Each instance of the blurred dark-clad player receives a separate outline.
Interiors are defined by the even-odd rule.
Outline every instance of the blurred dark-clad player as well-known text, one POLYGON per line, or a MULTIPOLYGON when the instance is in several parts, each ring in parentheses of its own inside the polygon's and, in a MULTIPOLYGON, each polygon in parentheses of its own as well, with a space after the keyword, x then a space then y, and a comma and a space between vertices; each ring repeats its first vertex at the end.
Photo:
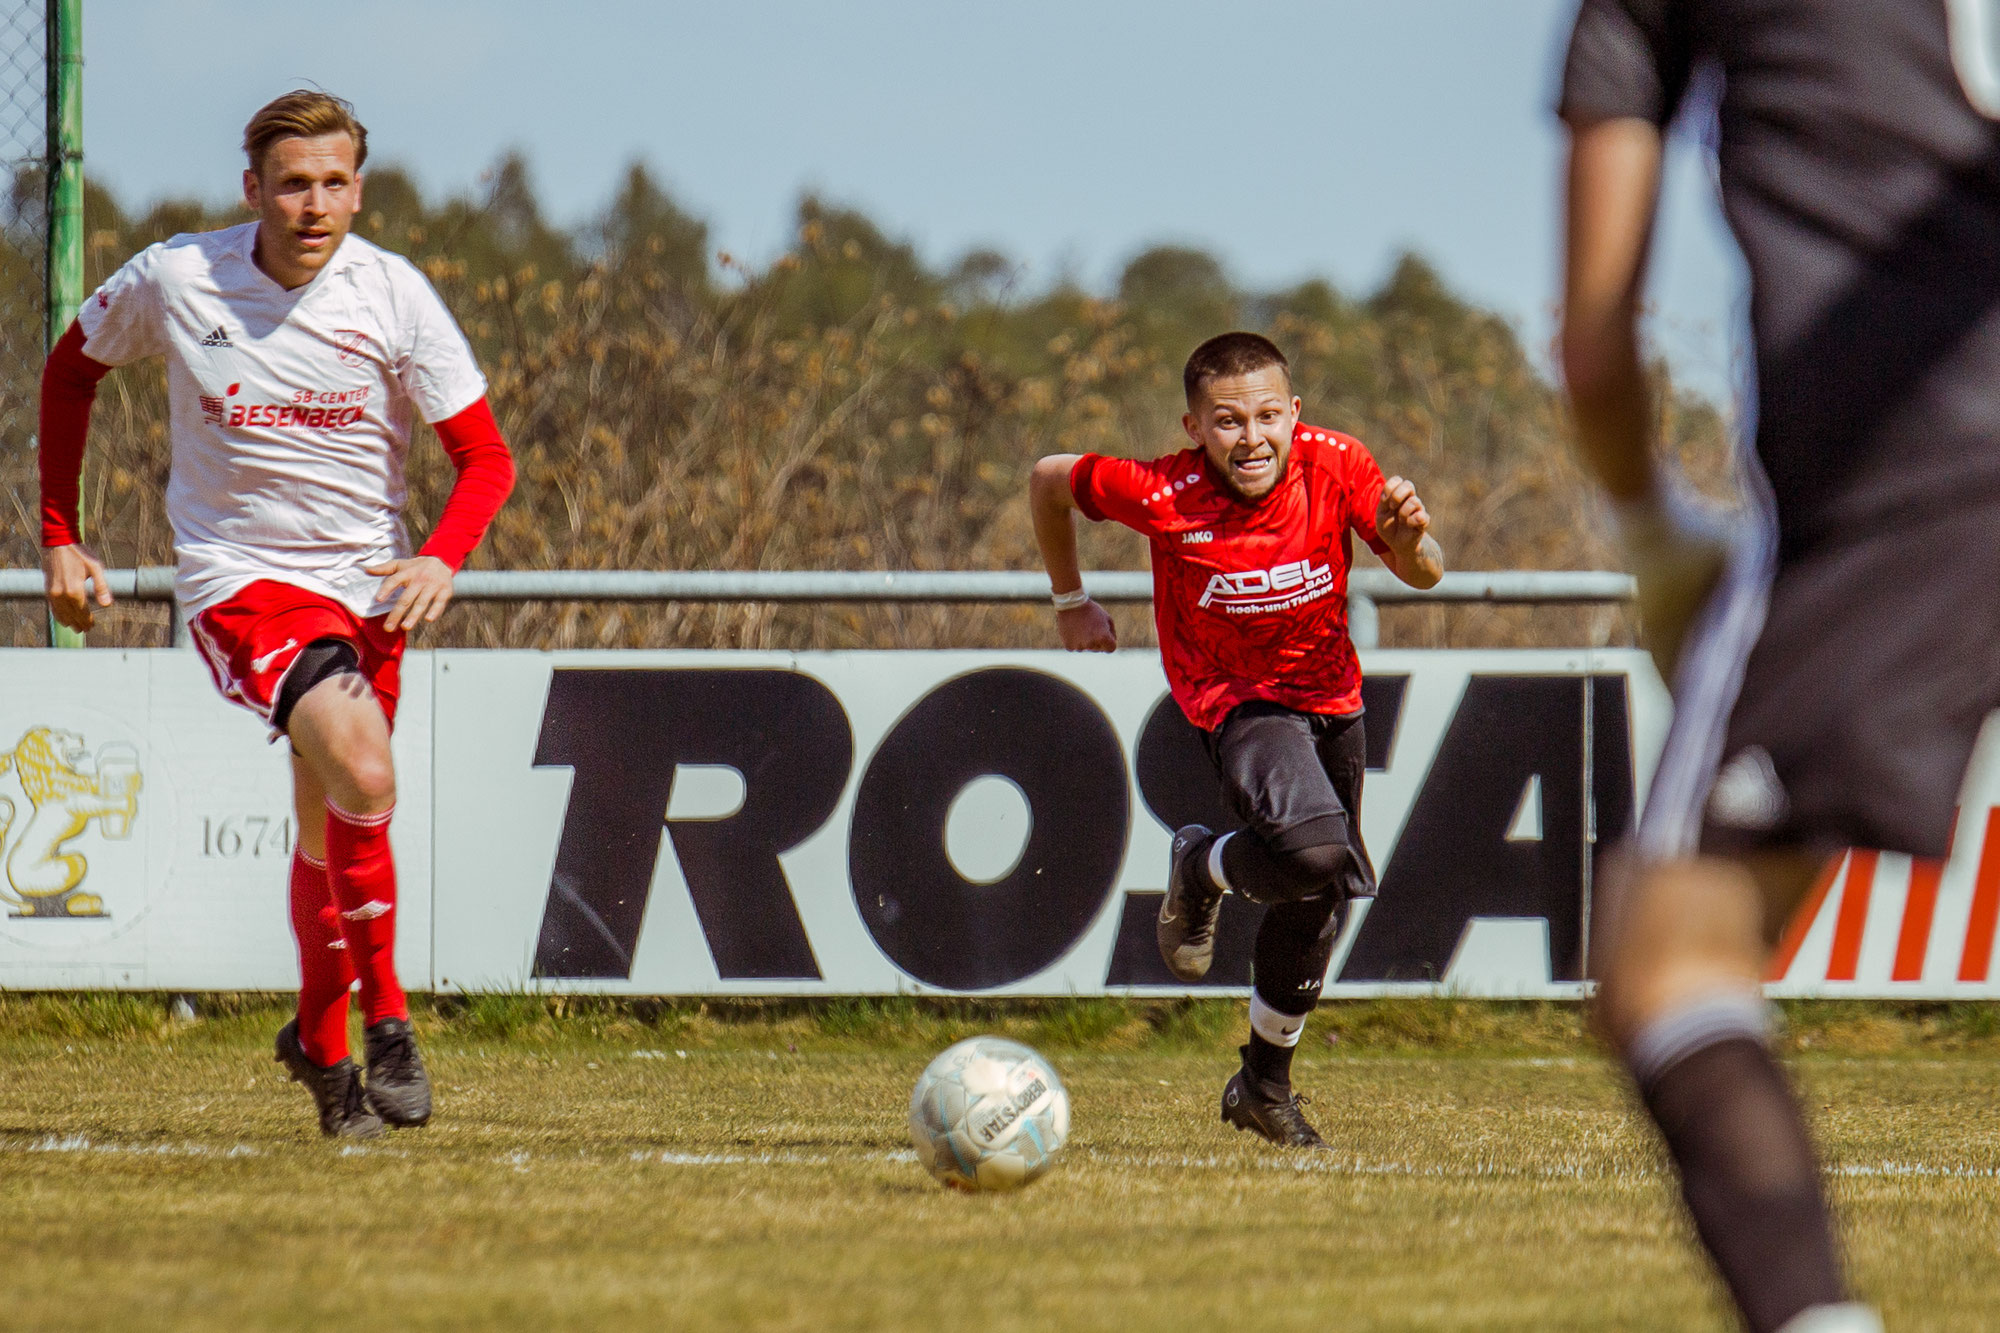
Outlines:
POLYGON ((1228 802, 1249 827, 1218 838, 1199 824, 1177 830, 1157 932, 1162 956, 1175 976, 1194 982, 1209 972, 1223 892, 1268 905, 1255 942, 1251 1030, 1240 1070, 1223 1090, 1223 1120, 1287 1147, 1326 1146, 1301 1112, 1289 1078, 1293 1052, 1319 996, 1349 899, 1374 895, 1376 879, 1358 827, 1365 755, 1359 662, 1346 628, 1346 588, 1356 534, 1406 582, 1429 588, 1442 576, 1442 557, 1413 484, 1401 478, 1386 479, 1358 439, 1301 423, 1286 361, 1276 345, 1253 333, 1228 333, 1201 344, 1184 367, 1185 430, 1194 447, 1146 463, 1091 454, 1045 456, 1034 468, 1031 487, 1035 531, 1051 581, 1063 646, 1073 651, 1111 651, 1116 645, 1111 618, 1082 591, 1071 512, 1121 523, 1151 538, 1156 625, 1172 697, 1202 736, 1228 802))
POLYGON ((1981 721, 2000 701, 2000 585, 1989 565, 2000 544, 2000 132, 1979 111, 1998 87, 1983 0, 1584 0, 1569 49, 1560 111, 1571 132, 1564 364, 1584 454, 1620 513, 1652 644, 1672 682, 1677 712, 1626 870, 1603 914, 1601 1015, 1676 1163, 1697 1229, 1754 1333, 1847 1333, 1881 1326, 1846 1290, 1816 1159, 1796 1100, 1769 1049, 1760 980, 1768 947, 1830 852, 1851 844, 1935 857, 1946 853, 1959 786, 1981 721), (1750 268, 1755 359, 1754 448, 1744 459, 1750 520, 1725 544, 1652 462, 1649 402, 1634 329, 1660 179, 1663 131, 1694 85, 1713 91, 1723 208, 1750 268))
POLYGON ((245 129, 244 197, 257 220, 217 231, 180 235, 137 254, 93 294, 49 358, 43 377, 40 421, 43 559, 49 604, 60 622, 82 631, 111 599, 101 563, 78 543, 77 490, 96 385, 111 368, 158 355, 166 361, 173 460, 166 498, 177 561, 176 599, 219 691, 291 739, 298 835, 290 877, 291 914, 303 973, 297 1018, 277 1034, 276 1055, 314 1097, 324 1134, 366 1138, 429 1119, 432 1095, 394 964, 398 887, 388 831, 397 792, 390 745, 406 630, 439 617, 451 598, 453 574, 482 537, 513 484, 513 463, 485 401, 485 381, 451 315, 415 265, 348 233, 361 202, 366 133, 343 100, 302 90, 263 107, 245 129), (432 423, 459 476, 423 549, 412 552, 400 515, 411 430, 417 415, 432 423), (348 1054, 348 993, 357 981, 366 1029, 366 1088, 348 1054))

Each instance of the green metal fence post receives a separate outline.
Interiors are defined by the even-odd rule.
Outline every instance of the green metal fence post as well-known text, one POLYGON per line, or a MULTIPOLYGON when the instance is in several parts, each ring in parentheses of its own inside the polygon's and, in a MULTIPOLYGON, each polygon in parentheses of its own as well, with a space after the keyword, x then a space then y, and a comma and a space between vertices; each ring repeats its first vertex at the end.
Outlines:
MULTIPOLYGON (((46 286, 47 344, 52 349, 84 300, 83 187, 83 155, 81 106, 82 60, 81 0, 46 0, 46 44, 48 189, 46 286)), ((57 624, 51 616, 49 627, 51 647, 83 647, 84 636, 57 624)))

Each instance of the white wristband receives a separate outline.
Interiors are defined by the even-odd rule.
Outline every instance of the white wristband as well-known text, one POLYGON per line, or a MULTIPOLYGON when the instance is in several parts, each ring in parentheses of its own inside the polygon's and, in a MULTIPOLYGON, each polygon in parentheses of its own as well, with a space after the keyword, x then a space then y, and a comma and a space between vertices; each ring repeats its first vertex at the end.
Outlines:
POLYGON ((1064 611, 1077 608, 1090 601, 1090 596, 1086 590, 1080 587, 1068 593, 1056 593, 1052 591, 1051 599, 1056 611, 1064 611))

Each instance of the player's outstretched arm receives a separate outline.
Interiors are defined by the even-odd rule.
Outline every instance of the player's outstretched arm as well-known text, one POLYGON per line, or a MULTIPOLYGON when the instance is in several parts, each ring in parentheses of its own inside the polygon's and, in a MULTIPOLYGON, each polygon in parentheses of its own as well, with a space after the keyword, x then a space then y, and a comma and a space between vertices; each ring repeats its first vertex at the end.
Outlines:
POLYGON ((38 419, 42 558, 46 594, 53 616, 61 624, 80 633, 89 630, 94 622, 93 606, 107 609, 113 601, 101 562, 80 544, 79 495, 81 470, 96 387, 110 368, 84 354, 84 331, 74 320, 49 356, 42 375, 38 419))
POLYGON ((1072 454, 1046 456, 1035 463, 1030 480, 1030 502, 1035 534, 1057 606, 1056 617, 1062 644, 1069 651, 1111 652, 1117 648, 1115 628, 1107 611, 1082 593, 1082 582, 1072 514, 1077 508, 1069 479, 1079 456, 1072 454), (1073 606, 1064 604, 1081 596, 1073 606))
POLYGON ((1407 585, 1421 589, 1435 587, 1445 571, 1441 546, 1429 532, 1430 517, 1413 483, 1401 477, 1390 477, 1385 483, 1375 518, 1377 533, 1390 549, 1384 563, 1407 585))

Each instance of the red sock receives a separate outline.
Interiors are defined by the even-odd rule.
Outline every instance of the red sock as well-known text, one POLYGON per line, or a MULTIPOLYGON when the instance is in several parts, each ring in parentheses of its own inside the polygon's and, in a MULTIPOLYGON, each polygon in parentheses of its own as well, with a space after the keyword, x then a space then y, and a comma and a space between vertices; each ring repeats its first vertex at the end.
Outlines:
POLYGON ((346 940, 354 973, 360 978, 364 1020, 369 1026, 388 1018, 408 1018, 407 1004, 394 967, 397 888, 388 830, 393 809, 373 815, 351 815, 328 802, 326 833, 327 862, 333 900, 339 909, 341 931, 346 940))
POLYGON ((290 901, 293 929, 299 948, 301 979, 298 1013, 298 1041, 310 1060, 325 1067, 348 1055, 347 1027, 348 999, 355 975, 331 895, 325 862, 312 860, 301 850, 294 850, 290 876, 290 901))

